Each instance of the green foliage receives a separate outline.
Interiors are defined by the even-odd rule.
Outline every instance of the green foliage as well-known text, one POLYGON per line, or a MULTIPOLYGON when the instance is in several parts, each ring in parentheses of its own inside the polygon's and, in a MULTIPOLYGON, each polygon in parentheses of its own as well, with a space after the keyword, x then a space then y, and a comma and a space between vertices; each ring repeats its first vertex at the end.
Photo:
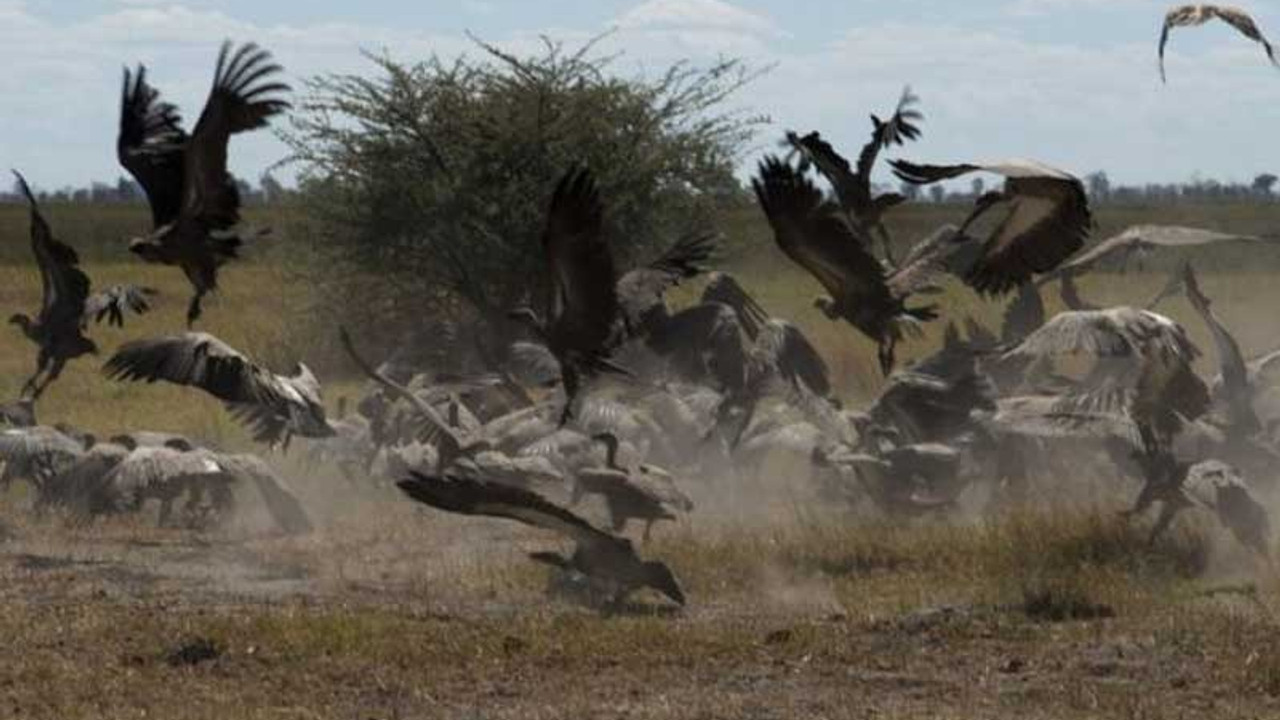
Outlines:
POLYGON ((656 79, 623 78, 610 72, 612 57, 596 55, 592 41, 572 52, 546 39, 542 54, 519 58, 477 41, 482 56, 447 62, 435 57, 411 66, 387 57, 370 57, 380 72, 374 77, 331 75, 313 78, 286 137, 302 167, 302 196, 324 281, 339 301, 359 293, 360 308, 342 308, 348 320, 420 321, 423 313, 494 318, 538 291, 544 272, 539 240, 548 198, 558 178, 576 163, 594 170, 606 205, 606 232, 624 268, 685 230, 710 224, 717 201, 741 192, 733 173, 738 154, 761 119, 724 109, 727 98, 755 75, 733 59, 702 70, 678 63, 656 79), (372 274, 378 282, 354 287, 372 274))

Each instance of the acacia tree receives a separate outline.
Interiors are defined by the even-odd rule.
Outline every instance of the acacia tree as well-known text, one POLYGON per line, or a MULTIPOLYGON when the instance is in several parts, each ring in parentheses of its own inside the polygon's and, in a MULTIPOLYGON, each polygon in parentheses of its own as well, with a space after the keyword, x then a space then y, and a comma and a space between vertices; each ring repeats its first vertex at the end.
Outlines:
POLYGON ((350 320, 390 319, 400 327, 421 323, 424 313, 446 318, 475 317, 490 323, 541 289, 545 273, 539 240, 548 198, 556 180, 575 163, 594 170, 606 205, 606 231, 622 266, 680 233, 709 223, 716 199, 741 192, 733 173, 737 156, 763 119, 727 108, 727 98, 757 75, 734 59, 703 68, 677 63, 652 80, 611 74, 614 57, 597 54, 594 40, 573 51, 545 38, 541 53, 521 58, 476 40, 480 58, 445 61, 437 57, 409 65, 384 56, 370 56, 378 71, 374 76, 328 75, 313 78, 285 137, 302 169, 300 189, 317 261, 312 266, 350 320))

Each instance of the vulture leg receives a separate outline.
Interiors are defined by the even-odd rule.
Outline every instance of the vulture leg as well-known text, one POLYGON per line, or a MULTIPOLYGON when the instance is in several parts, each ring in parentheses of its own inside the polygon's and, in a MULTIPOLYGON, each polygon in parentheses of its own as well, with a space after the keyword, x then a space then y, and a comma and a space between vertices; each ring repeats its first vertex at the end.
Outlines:
POLYGON ((881 341, 878 346, 878 359, 880 368, 884 377, 889 377, 895 364, 895 349, 896 341, 891 337, 881 341))
MULTIPOLYGON (((52 382, 58 378, 67 361, 61 358, 55 358, 48 366, 42 382, 34 385, 32 391, 32 399, 38 399, 52 382)), ((33 384, 35 380, 33 376, 32 380, 33 384)))
POLYGON ((198 288, 190 301, 186 317, 188 328, 191 328, 196 320, 200 318, 202 314, 201 302, 203 297, 207 291, 202 288, 198 288))
POLYGON ((642 542, 647 545, 650 541, 652 527, 655 521, 654 519, 648 519, 645 525, 642 537, 642 542))

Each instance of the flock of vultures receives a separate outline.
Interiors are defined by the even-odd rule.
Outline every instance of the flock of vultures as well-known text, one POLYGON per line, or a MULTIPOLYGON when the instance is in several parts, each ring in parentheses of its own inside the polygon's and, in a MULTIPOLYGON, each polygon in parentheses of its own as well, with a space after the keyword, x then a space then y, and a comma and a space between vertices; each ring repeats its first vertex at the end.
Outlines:
MULTIPOLYGON (((646 542, 655 522, 697 515, 687 486, 711 476, 743 478, 779 454, 808 470, 804 481, 833 504, 895 517, 946 515, 975 487, 993 504, 1019 499, 1037 482, 1059 485, 1090 476, 1135 494, 1129 517, 1159 506, 1150 534, 1153 543, 1182 508, 1201 507, 1258 556, 1268 557, 1272 541, 1265 501, 1280 477, 1280 407, 1270 381, 1280 353, 1247 360, 1185 264, 1146 306, 1093 307, 1077 293, 1075 279, 1099 263, 1169 248, 1265 240, 1171 226, 1141 226, 1093 243, 1090 201, 1076 176, 1030 161, 941 165, 894 160, 891 169, 905 182, 924 186, 979 171, 1004 176, 1003 189, 981 195, 961 223, 940 227, 897 258, 885 217, 906 200, 870 182, 882 150, 918 139, 923 118, 908 90, 887 120, 873 115, 871 137, 852 164, 818 133, 786 133, 783 155, 763 158, 751 183, 780 250, 817 280, 824 293, 813 302, 829 320, 875 342, 885 388, 865 409, 843 408, 824 359, 796 325, 770 315, 732 275, 710 270, 717 237, 691 232, 650 263, 621 272, 602 228, 608 205, 587 167, 568 168, 551 192, 541 239, 549 288, 545 304, 509 311, 527 334, 498 352, 449 363, 459 332, 437 332, 434 355, 407 346, 376 368, 344 330, 342 344, 371 381, 352 411, 328 418, 317 378, 303 365, 280 375, 207 333, 191 331, 222 267, 251 239, 226 162, 230 136, 263 127, 290 107, 269 54, 256 46, 223 45, 211 91, 193 131, 149 83, 144 67, 124 74, 117 155, 149 198, 153 230, 128 245, 143 261, 180 267, 193 286, 185 332, 127 342, 104 363, 109 380, 175 383, 212 394, 265 446, 286 450, 294 437, 306 438, 306 459, 335 468, 357 483, 381 477, 413 500, 447 512, 506 518, 564 535, 574 550, 531 555, 552 568, 555 589, 605 609, 648 587, 682 606, 687 599, 673 570, 660 560, 643 559, 627 533, 640 526, 646 542), (1008 306, 998 333, 929 302, 950 276, 1008 306), (1201 353, 1183 326, 1152 308, 1177 293, 1185 296, 1213 337, 1216 377, 1197 376, 1192 364, 1201 353), (895 351, 929 323, 947 322, 943 347, 909 366, 899 367, 895 351), (663 298, 671 287, 706 274, 701 300, 676 311, 663 298), (1040 290, 1056 282, 1068 310, 1046 319, 1040 290)), ((95 294, 71 246, 57 239, 23 180, 44 300, 36 315, 10 318, 38 349, 37 369, 16 401, 1 407, 3 481, 28 481, 35 508, 63 507, 76 518, 137 511, 158 500, 161 524, 209 528, 254 502, 287 534, 311 530, 307 512, 288 483, 257 455, 225 453, 171 433, 134 431, 103 440, 68 425, 39 425, 36 404, 68 362, 95 351, 91 327, 149 310, 154 291, 120 285, 95 294)), ((1189 5, 1169 12, 1159 48, 1162 60, 1170 28, 1221 18, 1271 50, 1251 20, 1237 10, 1189 5)))

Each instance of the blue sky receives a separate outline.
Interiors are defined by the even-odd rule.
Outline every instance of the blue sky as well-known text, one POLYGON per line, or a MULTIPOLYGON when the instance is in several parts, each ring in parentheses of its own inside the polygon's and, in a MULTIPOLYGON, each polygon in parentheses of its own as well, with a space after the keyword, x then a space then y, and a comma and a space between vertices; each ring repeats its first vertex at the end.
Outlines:
MULTIPOLYGON (((773 118, 744 167, 787 129, 818 129, 853 153, 866 134, 868 112, 888 112, 903 85, 910 84, 923 99, 925 139, 904 151, 911 158, 941 162, 1030 157, 1082 174, 1104 168, 1114 180, 1129 183, 1208 177, 1244 181, 1263 171, 1280 171, 1280 71, 1268 66, 1260 48, 1220 24, 1175 32, 1168 53, 1169 85, 1160 85, 1154 49, 1166 3, 1158 0, 790 0, 453 0, 313 0, 302 4, 270 0, 0 0, 0 57, 7 71, 0 78, 0 164, 21 168, 39 188, 115 178, 114 139, 121 65, 144 61, 160 89, 194 119, 205 96, 221 39, 255 40, 273 51, 294 82, 316 73, 372 71, 359 50, 384 50, 404 60, 469 51, 466 30, 516 52, 534 47, 541 32, 573 43, 614 28, 603 49, 624 51, 615 68, 620 73, 654 73, 675 59, 709 62, 721 55, 776 69, 743 91, 733 102, 773 118)), ((253 178, 286 152, 268 132, 233 140, 232 171, 253 178)), ((1264 30, 1280 41, 1280 2, 1237 2, 1252 11, 1264 30)))

